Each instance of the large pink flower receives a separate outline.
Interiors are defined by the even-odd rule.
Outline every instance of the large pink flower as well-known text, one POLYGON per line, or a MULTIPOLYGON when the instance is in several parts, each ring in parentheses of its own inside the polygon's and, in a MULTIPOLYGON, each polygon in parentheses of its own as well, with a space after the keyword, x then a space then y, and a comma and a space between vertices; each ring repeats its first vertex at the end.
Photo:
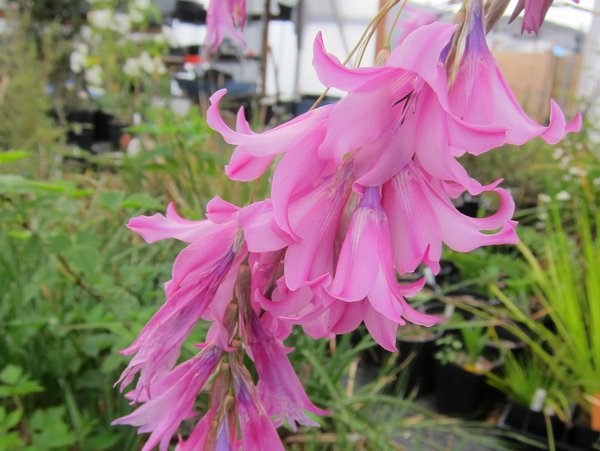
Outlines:
MULTIPOLYGON (((538 136, 550 144, 555 144, 568 133, 581 130, 581 115, 576 115, 571 122, 567 123, 564 115, 556 103, 552 100, 549 126, 543 126, 534 122, 524 111, 501 74, 487 45, 484 29, 482 12, 477 6, 479 2, 473 2, 472 16, 467 23, 471 26, 467 34, 465 51, 450 91, 450 103, 452 111, 462 119, 470 123, 482 125, 498 124, 506 128, 507 143, 521 145, 538 136)), ((539 0, 534 4, 552 3, 539 0)))
POLYGON ((246 22, 246 0, 211 0, 209 6, 207 16, 207 32, 204 44, 211 52, 216 51, 225 37, 230 37, 245 45, 245 41, 242 32, 246 22))

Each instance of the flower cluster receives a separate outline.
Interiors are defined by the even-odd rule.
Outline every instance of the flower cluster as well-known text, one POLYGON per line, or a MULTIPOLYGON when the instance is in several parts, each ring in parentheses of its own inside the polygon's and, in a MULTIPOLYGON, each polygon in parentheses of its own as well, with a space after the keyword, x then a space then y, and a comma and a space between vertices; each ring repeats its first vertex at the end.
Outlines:
POLYGON ((207 16, 207 32, 204 44, 208 51, 212 53, 216 51, 226 37, 233 39, 245 45, 245 40, 242 34, 246 21, 246 0, 210 0, 207 16))
POLYGON ((165 285, 166 302, 123 354, 134 356, 119 380, 123 388, 137 379, 135 387, 127 396, 141 407, 115 423, 134 425, 151 434, 144 451, 158 444, 165 450, 182 421, 194 417, 194 404, 199 392, 207 387, 211 402, 187 440, 180 439, 178 449, 242 449, 246 451, 284 449, 274 429, 286 422, 290 427, 318 425, 312 415, 326 414, 309 400, 287 357, 290 350, 282 343, 296 324, 312 337, 323 338, 351 332, 362 323, 383 348, 395 351, 397 328, 409 323, 432 327, 439 319, 416 310, 407 300, 422 288, 424 280, 400 285, 396 276, 412 273, 424 264, 437 274, 443 243, 461 253, 483 246, 517 243, 511 194, 499 187, 501 179, 485 186, 470 177, 457 158, 466 153, 478 155, 507 143, 520 144, 537 137, 552 143, 580 127, 580 116, 568 123, 554 102, 549 126, 541 126, 527 117, 504 81, 486 45, 482 9, 472 8, 463 33, 465 51, 450 78, 445 62, 457 35, 455 25, 436 22, 417 28, 404 38, 382 66, 350 69, 326 52, 321 35, 315 39, 313 64, 323 85, 347 92, 338 103, 314 109, 285 124, 262 133, 252 132, 241 108, 234 130, 220 116, 220 102, 226 91, 214 93, 206 120, 235 149, 226 171, 231 179, 247 181, 261 176, 279 155, 272 177, 271 198, 240 208, 215 197, 207 206, 206 221, 191 221, 181 218, 170 204, 166 214, 133 218, 128 225, 149 243, 171 237, 189 244, 174 261, 171 280, 165 285), (466 191, 471 194, 493 193, 498 199, 498 210, 489 217, 475 218, 460 214, 452 200, 466 191), (200 319, 213 323, 196 356, 177 364, 183 344, 200 319), (259 380, 255 386, 242 356, 250 357, 259 380))

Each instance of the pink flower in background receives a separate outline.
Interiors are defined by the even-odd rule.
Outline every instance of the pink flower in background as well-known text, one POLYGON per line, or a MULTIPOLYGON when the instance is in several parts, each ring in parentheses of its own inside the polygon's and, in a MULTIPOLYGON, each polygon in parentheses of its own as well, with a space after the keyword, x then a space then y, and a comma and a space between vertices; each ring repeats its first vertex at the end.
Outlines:
MULTIPOLYGON (((521 145, 538 136, 550 144, 555 144, 567 134, 581 129, 581 115, 577 115, 568 123, 558 105, 552 100, 551 105, 550 123, 546 127, 534 122, 524 111, 500 72, 488 47, 485 37, 482 12, 475 1, 472 11, 472 17, 468 22, 471 26, 467 35, 465 52, 450 91, 450 103, 452 111, 462 119, 470 123, 482 125, 499 124, 506 128, 507 143, 521 145)), ((551 3, 540 0, 535 4, 551 3)))
MULTIPOLYGON (((554 0, 519 0, 509 20, 509 23, 516 19, 523 10, 524 14, 521 32, 538 33, 543 23, 545 17, 554 0)), ((579 0, 572 0, 576 3, 579 3, 579 0)))
POLYGON ((432 13, 423 9, 417 8, 407 4, 404 7, 404 12, 408 15, 407 19, 398 24, 399 32, 396 42, 399 44, 411 33, 422 26, 435 22, 439 18, 439 14, 432 13))
POLYGON ((245 26, 246 20, 246 0, 211 0, 208 8, 207 17, 207 32, 204 44, 207 49, 211 52, 217 51, 225 37, 231 38, 241 43, 245 46, 245 41, 242 32, 245 26))

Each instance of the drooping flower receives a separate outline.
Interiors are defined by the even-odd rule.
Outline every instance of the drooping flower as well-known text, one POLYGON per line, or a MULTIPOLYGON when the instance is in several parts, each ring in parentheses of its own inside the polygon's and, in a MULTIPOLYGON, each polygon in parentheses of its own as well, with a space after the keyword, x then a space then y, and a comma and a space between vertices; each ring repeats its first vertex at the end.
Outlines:
MULTIPOLYGON (((519 0, 509 20, 509 23, 513 21, 524 11, 523 24, 522 22, 521 32, 538 33, 542 25, 546 15, 554 0, 519 0)), ((572 0, 576 3, 579 3, 579 0, 572 0)))
MULTIPOLYGON (((229 219, 222 222, 208 220, 200 221, 191 221, 180 218, 170 204, 166 216, 157 214, 151 217, 143 216, 130 220, 128 227, 137 232, 149 243, 167 238, 174 238, 190 243, 177 257, 173 266, 172 278, 165 286, 166 302, 146 325, 132 344, 121 352, 126 355, 134 356, 118 381, 122 388, 130 384, 137 373, 141 373, 135 391, 137 396, 150 389, 152 381, 169 371, 173 366, 179 356, 181 346, 195 325, 206 312, 218 292, 221 285, 228 278, 236 279, 236 269, 246 253, 239 237, 239 227, 232 214, 236 207, 215 198, 208 206, 209 215, 214 219, 229 213, 229 219)), ((226 298, 231 299, 231 292, 222 294, 226 298)))
POLYGON ((246 20, 246 0, 211 0, 208 8, 207 17, 207 32, 204 44, 209 51, 216 52, 226 36, 241 43, 245 46, 245 41, 242 32, 245 26, 246 20))
POLYGON ((308 398, 287 356, 291 350, 284 347, 283 343, 265 328, 256 314, 252 313, 243 333, 246 334, 246 339, 249 355, 255 363, 259 379, 257 387, 259 397, 266 411, 273 419, 275 427, 281 426, 286 419, 292 430, 297 431, 297 423, 307 426, 320 426, 315 421, 310 419, 303 411, 308 411, 318 415, 324 415, 328 413, 316 407, 308 398))
POLYGON ((246 368, 241 365, 233 358, 229 359, 233 383, 233 387, 239 423, 241 439, 241 446, 236 448, 250 451, 261 450, 284 451, 284 448, 273 424, 259 398, 256 387, 254 385, 251 377, 246 368))
MULTIPOLYGON (((471 15, 467 21, 469 28, 466 38, 465 51, 459 66, 449 93, 451 109, 457 116, 470 123, 482 125, 499 124, 506 128, 507 143, 521 145, 538 136, 550 144, 555 144, 568 133, 581 130, 581 115, 577 115, 568 123, 556 102, 552 101, 549 125, 545 126, 536 123, 526 114, 503 77, 487 45, 485 37, 482 8, 479 2, 472 2, 471 15)), ((552 2, 538 2, 529 2, 539 5, 552 2)))
POLYGON ((140 433, 152 433, 141 451, 148 451, 158 444, 161 451, 166 451, 172 438, 182 421, 194 416, 193 406, 198 394, 208 379, 213 373, 222 355, 222 351, 215 347, 209 346, 191 359, 177 366, 153 385, 153 396, 141 398, 144 404, 132 413, 126 416, 113 421, 112 425, 130 425, 138 427, 140 433))

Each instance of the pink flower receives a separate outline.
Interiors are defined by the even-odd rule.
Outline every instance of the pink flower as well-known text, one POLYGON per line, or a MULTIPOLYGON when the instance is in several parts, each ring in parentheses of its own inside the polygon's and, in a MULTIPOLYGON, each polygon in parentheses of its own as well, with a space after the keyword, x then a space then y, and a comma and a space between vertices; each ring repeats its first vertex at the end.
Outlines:
POLYGON ((161 380, 155 383, 153 396, 144 399, 144 404, 132 413, 126 416, 113 421, 112 425, 130 425, 139 427, 139 433, 145 433, 150 432, 151 434, 141 451, 148 451, 158 444, 161 451, 167 451, 171 439, 182 421, 194 416, 193 408, 197 395, 216 368, 222 354, 220 350, 212 346, 205 349, 193 358, 177 366, 161 380))
MULTIPOLYGON (((525 113, 501 74, 487 45, 485 37, 482 13, 477 2, 473 2, 472 17, 468 21, 470 28, 466 40, 466 48, 460 65, 450 92, 450 101, 452 112, 467 122, 481 125, 498 124, 507 128, 507 143, 521 145, 535 137, 540 137, 550 144, 555 144, 568 133, 581 130, 581 115, 576 115, 571 122, 567 123, 561 110, 555 102, 551 102, 550 124, 546 127, 536 123, 525 113)), ((540 0, 536 2, 526 2, 526 6, 534 4, 538 7, 545 3, 552 3, 540 0)))
POLYGON ((247 451, 260 451, 264 450, 275 451, 284 451, 284 448, 273 424, 260 400, 255 386, 253 385, 251 377, 246 368, 230 358, 231 369, 236 407, 238 415, 241 440, 241 447, 235 447, 247 451))
POLYGON ((249 324, 244 325, 249 354, 255 363, 259 378, 257 388, 259 397, 266 411, 272 418, 276 427, 281 426, 286 419, 293 431, 297 430, 296 423, 307 426, 320 426, 316 422, 307 417, 304 411, 308 411, 318 415, 324 415, 328 413, 314 406, 307 396, 297 376, 286 355, 292 350, 284 348, 282 343, 266 329, 256 315, 252 314, 249 324))
MULTIPOLYGON (((509 20, 509 23, 516 19, 523 10, 525 11, 522 26, 521 32, 535 33, 537 34, 543 23, 545 17, 554 0, 519 0, 509 20)), ((576 3, 579 3, 579 0, 572 0, 576 3)))
POLYGON ((510 194, 504 190, 497 188, 491 190, 500 197, 500 207, 494 215, 486 218, 473 218, 460 214, 453 205, 442 184, 429 176, 416 164, 410 163, 382 187, 382 203, 390 224, 393 254, 395 258, 395 266, 400 273, 411 272, 423 261, 437 273, 442 249, 442 241, 457 252, 467 252, 482 246, 517 243, 518 239, 514 229, 517 223, 511 220, 515 206, 510 194))
POLYGON ((178 216, 171 204, 165 216, 157 214, 151 217, 143 216, 130 220, 128 227, 137 232, 149 242, 172 237, 191 243, 177 256, 173 266, 172 279, 165 285, 166 299, 164 304, 146 325, 132 344, 121 352, 126 355, 134 356, 118 381, 123 388, 131 383, 136 374, 140 372, 134 398, 140 396, 144 390, 149 391, 153 381, 171 369, 177 360, 183 343, 195 325, 206 312, 214 300, 223 297, 229 302, 232 295, 232 285, 229 293, 218 290, 226 279, 236 279, 235 270, 245 255, 245 251, 239 238, 239 227, 236 221, 232 218, 237 208, 216 198, 207 207, 209 216, 218 221, 227 216, 231 219, 218 222, 209 220, 199 221, 188 221, 178 216))
POLYGON ((357 302, 366 298, 374 310, 397 324, 405 325, 405 319, 413 323, 430 326, 438 322, 438 318, 422 314, 411 308, 405 300, 404 296, 422 287, 424 283, 419 283, 414 287, 402 287, 396 281, 389 224, 382 206, 379 188, 367 188, 353 216, 340 251, 334 279, 327 290, 334 298, 348 302, 357 302))
POLYGON ((406 13, 408 18, 398 24, 400 31, 396 42, 399 44, 411 33, 422 26, 435 22, 439 18, 439 14, 435 14, 422 9, 413 7, 406 3, 403 14, 406 13))
POLYGON ((245 46, 245 41, 241 32, 244 28, 246 21, 246 0, 211 0, 208 8, 207 19, 207 32, 204 44, 210 52, 216 52, 226 36, 236 40, 245 46))

